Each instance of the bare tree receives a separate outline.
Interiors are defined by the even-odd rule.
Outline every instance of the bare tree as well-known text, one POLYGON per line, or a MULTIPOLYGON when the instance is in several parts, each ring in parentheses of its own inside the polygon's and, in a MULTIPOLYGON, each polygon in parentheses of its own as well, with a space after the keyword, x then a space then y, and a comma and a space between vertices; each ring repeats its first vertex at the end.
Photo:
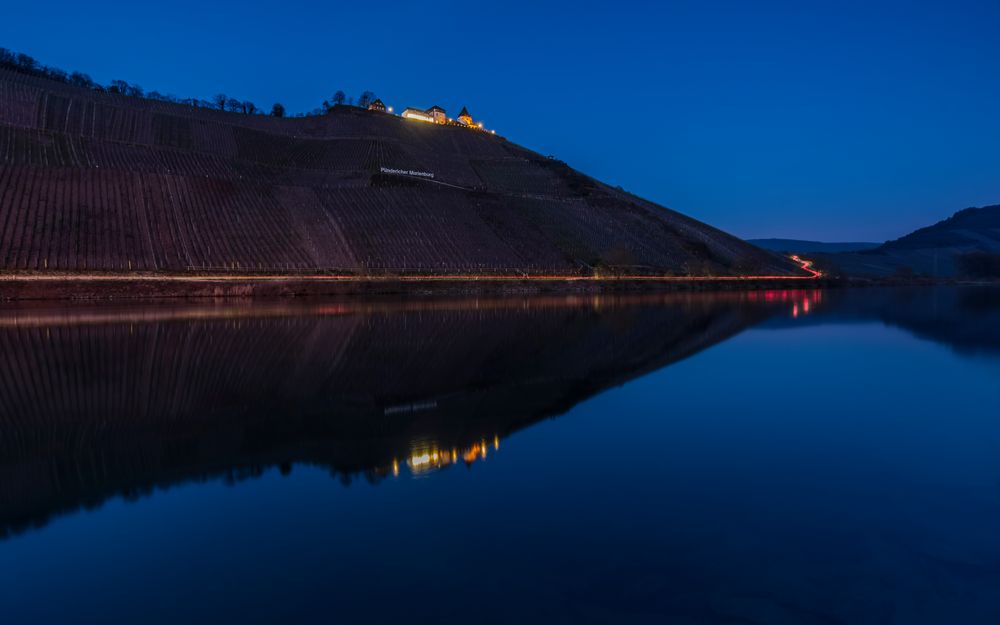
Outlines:
POLYGON ((69 83, 79 87, 94 88, 95 84, 92 78, 86 74, 78 72, 73 72, 69 77, 69 83))
POLYGON ((219 93, 212 97, 212 103, 220 110, 225 110, 226 104, 229 98, 223 93, 219 93))
POLYGON ((33 71, 38 69, 38 63, 34 58, 26 54, 18 53, 15 60, 16 64, 24 70, 33 71))
POLYGON ((225 110, 232 112, 239 112, 242 108, 242 103, 234 98, 228 98, 225 103, 225 110))
POLYGON ((272 106, 271 115, 272 117, 283 118, 286 112, 285 107, 280 103, 276 103, 272 106))
POLYGON ((344 104, 346 98, 346 94, 342 90, 338 90, 334 95, 332 99, 335 105, 340 105, 344 104))
POLYGON ((375 94, 370 91, 364 91, 361 95, 358 100, 358 106, 362 108, 367 108, 376 98, 375 94))

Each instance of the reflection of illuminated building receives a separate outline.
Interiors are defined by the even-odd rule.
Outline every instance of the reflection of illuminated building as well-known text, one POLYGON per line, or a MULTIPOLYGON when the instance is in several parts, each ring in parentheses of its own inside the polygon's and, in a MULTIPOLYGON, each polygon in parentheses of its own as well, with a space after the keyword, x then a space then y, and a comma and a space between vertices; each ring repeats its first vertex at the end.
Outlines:
MULTIPOLYGON (((470 446, 463 448, 454 447, 449 450, 441 450, 437 444, 427 444, 414 449, 405 462, 413 474, 419 474, 443 468, 453 464, 457 464, 460 460, 468 466, 477 461, 486 460, 489 446, 484 438, 470 446)), ((393 460, 392 471, 394 475, 399 476, 399 460, 393 460)), ((492 444, 494 450, 499 450, 499 437, 495 435, 492 444)))

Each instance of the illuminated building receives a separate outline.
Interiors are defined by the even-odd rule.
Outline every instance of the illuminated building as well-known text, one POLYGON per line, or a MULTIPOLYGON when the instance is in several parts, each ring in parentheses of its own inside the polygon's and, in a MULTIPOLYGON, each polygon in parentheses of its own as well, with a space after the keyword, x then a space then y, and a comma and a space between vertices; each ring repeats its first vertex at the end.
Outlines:
POLYGON ((437 105, 425 110, 409 107, 404 110, 402 117, 409 119, 414 119, 431 123, 444 124, 448 121, 445 110, 437 105))
POLYGON ((435 123, 443 124, 446 123, 447 119, 446 113, 444 109, 438 106, 432 106, 427 112, 432 118, 435 123))
POLYGON ((410 107, 408 107, 402 112, 402 117, 408 119, 413 119, 430 123, 434 123, 434 117, 427 111, 410 107))
POLYGON ((380 99, 376 99, 368 105, 368 110, 382 112, 386 112, 386 106, 380 99))
MULTIPOLYGON (((434 106, 426 110, 410 107, 406 108, 402 113, 402 117, 431 123, 463 126, 469 128, 481 130, 485 130, 483 123, 474 121, 467 108, 463 107, 457 119, 448 118, 444 109, 438 106, 434 106)), ((493 135, 496 131, 488 131, 493 135)))

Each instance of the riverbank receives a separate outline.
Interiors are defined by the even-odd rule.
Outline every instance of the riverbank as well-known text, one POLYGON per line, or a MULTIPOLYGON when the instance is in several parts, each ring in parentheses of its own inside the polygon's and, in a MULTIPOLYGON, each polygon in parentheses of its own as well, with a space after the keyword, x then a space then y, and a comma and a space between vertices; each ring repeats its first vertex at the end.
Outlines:
POLYGON ((810 276, 794 277, 776 276, 746 277, 716 276, 694 277, 654 276, 598 277, 586 276, 400 276, 270 275, 117 274, 9 274, 0 276, 0 300, 118 300, 163 298, 345 296, 353 295, 420 294, 615 292, 693 290, 747 290, 797 288, 819 288, 832 285, 832 281, 810 276))

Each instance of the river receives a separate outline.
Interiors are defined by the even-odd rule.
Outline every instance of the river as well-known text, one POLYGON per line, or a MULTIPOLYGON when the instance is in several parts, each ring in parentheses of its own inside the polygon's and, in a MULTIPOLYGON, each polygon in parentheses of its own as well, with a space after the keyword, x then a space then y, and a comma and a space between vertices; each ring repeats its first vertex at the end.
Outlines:
POLYGON ((345 622, 843 624, 1000 623, 1000 288, 960 287, 427 299, 220 301, 144 304, 25 304, 0 306, 0 600, 4 623, 198 623, 345 622))

